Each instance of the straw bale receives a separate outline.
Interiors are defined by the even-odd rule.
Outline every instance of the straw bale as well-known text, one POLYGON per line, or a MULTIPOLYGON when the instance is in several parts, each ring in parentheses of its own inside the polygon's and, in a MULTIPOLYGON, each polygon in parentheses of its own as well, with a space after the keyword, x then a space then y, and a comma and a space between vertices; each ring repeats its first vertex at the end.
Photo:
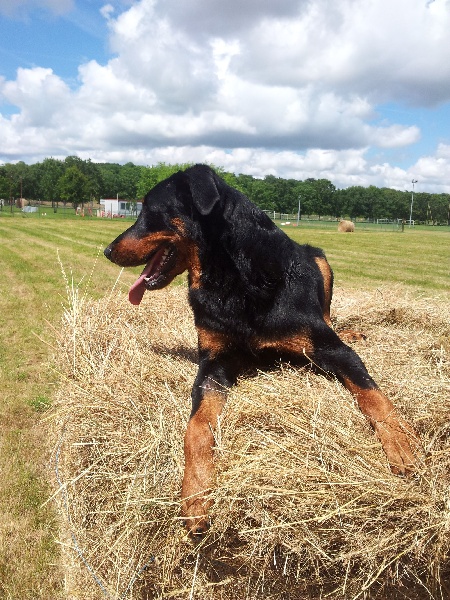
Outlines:
POLYGON ((354 222, 347 220, 341 220, 338 224, 338 232, 354 232, 355 228, 354 222))
POLYGON ((242 378, 229 396, 216 441, 217 487, 213 492, 212 529, 198 546, 186 537, 179 518, 184 433, 190 410, 190 391, 196 371, 196 334, 183 285, 146 295, 139 309, 130 305, 121 293, 99 301, 75 300, 68 306, 56 344, 61 381, 48 426, 53 447, 52 470, 66 573, 66 595, 73 600, 105 598, 247 599, 390 598, 449 598, 450 491, 449 309, 439 298, 408 298, 401 289, 336 293, 333 316, 337 327, 358 327, 369 336, 355 347, 378 382, 420 433, 426 453, 419 474, 408 481, 390 474, 382 449, 349 393, 337 383, 285 364, 276 370, 242 378))

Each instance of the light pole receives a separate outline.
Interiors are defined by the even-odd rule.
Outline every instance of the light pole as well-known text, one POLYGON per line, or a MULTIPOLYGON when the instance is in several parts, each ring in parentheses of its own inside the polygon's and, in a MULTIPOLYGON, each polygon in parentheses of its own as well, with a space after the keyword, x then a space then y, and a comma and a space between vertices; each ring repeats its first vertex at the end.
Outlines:
POLYGON ((13 212, 13 199, 12 194, 13 176, 11 175, 9 175, 10 183, 10 208, 12 214, 13 212))
POLYGON ((297 226, 299 226, 299 222, 301 214, 301 195, 299 195, 298 202, 298 207, 297 222, 297 226))
POLYGON ((412 219, 412 214, 414 198, 414 184, 418 182, 418 180, 412 179, 412 186, 413 186, 411 199, 410 214, 409 222, 409 226, 411 229, 412 219))

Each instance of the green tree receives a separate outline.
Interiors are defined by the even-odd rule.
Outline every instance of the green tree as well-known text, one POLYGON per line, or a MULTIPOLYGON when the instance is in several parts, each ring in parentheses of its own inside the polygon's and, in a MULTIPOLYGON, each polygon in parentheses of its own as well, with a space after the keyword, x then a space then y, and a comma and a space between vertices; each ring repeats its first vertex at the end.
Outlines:
POLYGON ((237 185, 237 189, 240 189, 248 198, 252 199, 252 188, 255 180, 253 176, 243 174, 239 174, 236 178, 237 185))
POLYGON ((93 163, 91 159, 85 160, 75 156, 69 156, 64 161, 66 169, 73 167, 76 167, 87 179, 86 183, 84 201, 86 201, 100 198, 100 194, 102 187, 102 177, 101 172, 97 164, 93 163))
POLYGON ((98 167, 100 171, 102 183, 100 193, 100 198, 115 198, 119 194, 120 184, 120 174, 121 165, 114 163, 99 163, 98 167))
MULTIPOLYGON (((419 197, 417 209, 420 211, 417 215, 413 210, 413 217, 421 221, 425 221, 428 223, 437 225, 446 223, 449 224, 450 216, 450 194, 428 194, 424 194, 424 197, 419 197)), ((413 197, 416 199, 416 195, 413 197)), ((416 204, 416 200, 413 202, 416 204)))
POLYGON ((4 164, 0 168, 0 210, 2 210, 4 205, 8 203, 10 195, 10 181, 7 176, 7 170, 4 164))
POLYGON ((12 204, 15 199, 21 196, 21 187, 23 196, 23 182, 25 174, 25 163, 21 162, 16 164, 12 163, 6 163, 2 168, 4 181, 2 185, 2 191, 3 189, 2 197, 4 197, 6 204, 12 204))
POLYGON ((67 168, 58 183, 59 196, 66 202, 71 202, 76 210, 78 204, 83 203, 90 199, 90 190, 89 179, 82 173, 78 167, 74 165, 67 168))
POLYGON ((390 211, 384 192, 378 188, 374 186, 365 187, 361 186, 352 186, 339 192, 342 200, 342 208, 340 216, 347 216, 353 219, 358 217, 367 219, 384 218, 391 218, 390 211))
POLYGON ((144 167, 137 166, 130 162, 124 165, 107 163, 97 164, 101 174, 102 182, 100 193, 100 197, 105 198, 118 198, 135 201, 138 197, 137 188, 144 167))
POLYGON ((336 189, 334 185, 328 179, 321 179, 317 180, 310 178, 306 180, 311 186, 314 191, 313 195, 310 201, 311 205, 310 208, 311 212, 318 215, 319 217, 327 215, 332 215, 335 209, 334 204, 334 196, 336 189))
POLYGON ((250 199, 259 207, 264 210, 273 211, 277 211, 275 199, 271 192, 270 186, 266 178, 265 180, 258 179, 254 179, 251 188, 251 194, 249 194, 250 199))
POLYGON ((411 198, 411 193, 389 188, 381 188, 381 189, 387 209, 387 214, 383 216, 393 219, 409 219, 411 198))
POLYGON ((7 165, 0 165, 0 198, 4 199, 5 201, 9 199, 10 193, 10 181, 8 177, 8 172, 7 165))
POLYGON ((293 179, 278 178, 273 176, 269 176, 265 179, 270 187, 270 196, 272 197, 274 206, 276 211, 282 213, 296 213, 298 210, 298 201, 300 190, 299 182, 293 179))
MULTIPOLYGON (((313 213, 313 209, 315 196, 315 189, 313 183, 314 180, 309 179, 305 181, 299 182, 297 189, 300 202, 300 216, 305 215, 310 215, 313 213)), ((298 205, 297 210, 298 212, 298 205)))
POLYGON ((34 169, 22 161, 17 162, 19 163, 7 163, 4 167, 4 172, 9 185, 7 187, 9 188, 8 197, 13 199, 21 197, 29 199, 37 199, 37 189, 36 174, 34 169))
POLYGON ((51 202, 54 210, 56 210, 59 197, 59 181, 64 173, 64 165, 62 161, 51 158, 46 158, 41 164, 37 165, 38 169, 38 188, 41 199, 51 202))
POLYGON ((120 167, 119 174, 119 196, 125 199, 134 200, 138 199, 138 185, 141 178, 142 167, 139 167, 130 162, 120 167))

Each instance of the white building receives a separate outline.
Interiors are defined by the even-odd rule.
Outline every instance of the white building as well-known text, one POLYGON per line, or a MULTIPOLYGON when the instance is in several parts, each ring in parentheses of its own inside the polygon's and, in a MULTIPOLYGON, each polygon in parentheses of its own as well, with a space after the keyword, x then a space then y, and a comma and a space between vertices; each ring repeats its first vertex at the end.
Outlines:
POLYGON ((126 217, 130 216, 137 217, 142 209, 142 202, 134 202, 118 199, 100 199, 101 210, 99 212, 99 216, 109 218, 126 217))

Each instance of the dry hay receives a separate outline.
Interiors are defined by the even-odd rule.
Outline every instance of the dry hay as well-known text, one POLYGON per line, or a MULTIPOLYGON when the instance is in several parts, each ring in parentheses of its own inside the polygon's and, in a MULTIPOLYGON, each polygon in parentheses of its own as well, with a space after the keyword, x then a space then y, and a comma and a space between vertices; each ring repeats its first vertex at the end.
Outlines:
POLYGON ((190 409, 190 390, 196 371, 196 337, 184 286, 147 294, 140 308, 132 307, 121 294, 99 301, 82 301, 74 294, 66 311, 56 348, 62 380, 48 427, 53 446, 52 473, 59 510, 67 598, 85 600, 108 598, 242 599, 395 598, 449 598, 450 469, 449 332, 449 308, 439 299, 408 299, 401 290, 337 293, 334 303, 338 326, 361 328, 369 337, 356 348, 381 386, 420 432, 427 454, 421 474, 409 481, 390 475, 383 452, 350 395, 338 383, 311 374, 308 368, 297 370, 287 367, 241 380, 230 394, 216 444, 217 488, 214 493, 213 525, 207 537, 197 547, 186 538, 178 515, 183 462, 183 437, 190 409))
POLYGON ((354 232, 355 228, 354 222, 347 220, 341 220, 338 225, 338 232, 354 232))

